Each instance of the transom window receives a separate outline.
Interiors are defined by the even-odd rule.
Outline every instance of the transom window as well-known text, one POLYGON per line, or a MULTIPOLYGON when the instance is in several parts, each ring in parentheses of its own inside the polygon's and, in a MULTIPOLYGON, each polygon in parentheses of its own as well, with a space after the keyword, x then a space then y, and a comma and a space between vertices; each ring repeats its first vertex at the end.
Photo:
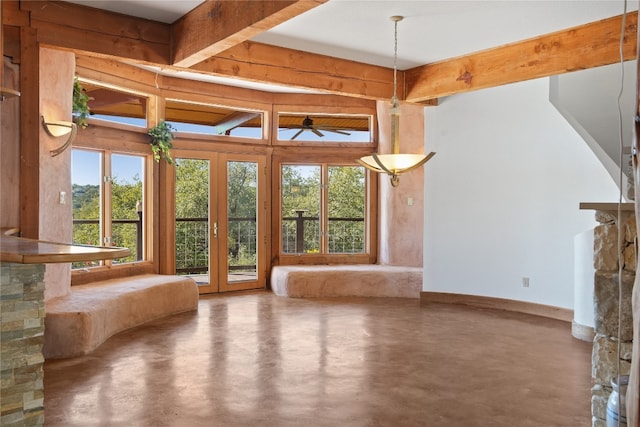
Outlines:
POLYGON ((320 113, 278 113, 278 140, 283 141, 330 142, 345 142, 368 143, 372 141, 371 123, 373 118, 368 115, 344 115, 320 113))
POLYGON ((89 97, 88 105, 90 110, 91 117, 105 121, 132 125, 145 128, 147 127, 147 118, 146 114, 147 100, 147 96, 130 92, 123 90, 101 85, 87 81, 81 79, 81 83, 86 93, 89 97))
POLYGON ((166 99, 165 121, 178 131, 211 135, 226 136, 232 136, 259 139, 263 138, 263 114, 259 111, 245 110, 216 105, 166 99))

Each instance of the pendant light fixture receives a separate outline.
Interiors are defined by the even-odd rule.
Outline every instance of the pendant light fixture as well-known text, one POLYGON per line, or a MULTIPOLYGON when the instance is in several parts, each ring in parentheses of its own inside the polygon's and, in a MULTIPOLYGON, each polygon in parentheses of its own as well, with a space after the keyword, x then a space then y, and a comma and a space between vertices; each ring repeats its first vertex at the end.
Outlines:
POLYGON ((403 20, 403 16, 393 16, 390 18, 394 23, 394 63, 393 86, 393 95, 390 108, 391 122, 392 154, 379 154, 373 153, 372 155, 363 157, 357 160, 359 164, 377 173, 385 173, 390 176, 392 186, 397 187, 399 183, 399 175, 420 167, 436 154, 432 151, 428 155, 418 154, 401 154, 399 151, 399 123, 400 109, 397 93, 397 30, 398 22, 403 20))

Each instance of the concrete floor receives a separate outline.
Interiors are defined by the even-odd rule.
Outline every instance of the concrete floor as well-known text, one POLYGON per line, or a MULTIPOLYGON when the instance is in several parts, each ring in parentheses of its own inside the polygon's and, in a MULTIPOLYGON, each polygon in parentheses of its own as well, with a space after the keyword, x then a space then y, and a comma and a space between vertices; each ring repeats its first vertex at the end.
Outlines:
POLYGON ((161 319, 114 336, 89 356, 63 360, 50 360, 45 363, 45 426, 172 426, 510 426, 581 426, 590 426, 590 344, 572 338, 569 323, 527 315, 450 305, 420 306, 417 300, 341 298, 332 300, 279 298, 267 292, 201 298, 198 313, 187 313, 161 319))

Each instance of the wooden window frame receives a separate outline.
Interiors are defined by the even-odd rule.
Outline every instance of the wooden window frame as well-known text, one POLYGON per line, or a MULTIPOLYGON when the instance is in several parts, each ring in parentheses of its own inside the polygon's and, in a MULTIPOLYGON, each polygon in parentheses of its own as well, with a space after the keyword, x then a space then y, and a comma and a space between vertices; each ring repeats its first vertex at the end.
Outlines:
POLYGON ((377 260, 378 236, 378 176, 369 170, 365 170, 366 185, 365 190, 365 252, 356 254, 340 253, 327 253, 297 254, 283 253, 282 248, 282 188, 281 173, 283 165, 315 165, 338 166, 358 166, 355 160, 363 155, 367 151, 352 149, 347 149, 338 154, 327 152, 321 153, 298 148, 289 150, 280 150, 274 154, 272 165, 272 220, 271 231, 272 243, 271 250, 273 265, 305 265, 328 264, 374 264, 377 260))

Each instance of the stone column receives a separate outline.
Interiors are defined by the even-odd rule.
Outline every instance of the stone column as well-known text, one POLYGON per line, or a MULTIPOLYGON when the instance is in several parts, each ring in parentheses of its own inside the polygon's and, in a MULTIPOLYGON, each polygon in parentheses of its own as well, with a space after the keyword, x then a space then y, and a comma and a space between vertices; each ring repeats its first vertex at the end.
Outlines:
POLYGON ((44 421, 43 359, 42 348, 43 343, 45 310, 44 303, 44 275, 45 267, 42 263, 29 265, 10 263, 0 263, 0 324, 1 328, 0 353, 0 383, 1 409, 0 426, 28 426, 43 425, 44 421))
POLYGON ((596 220, 600 223, 594 230, 594 266, 595 270, 594 293, 595 334, 592 355, 592 376, 594 380, 592 391, 592 427, 606 427, 606 409, 608 397, 612 390, 611 381, 616 375, 619 366, 621 375, 629 375, 632 350, 632 321, 631 298, 636 268, 634 242, 636 238, 636 228, 634 212, 622 211, 622 271, 620 276, 618 261, 618 234, 617 211, 596 211, 596 220), (618 306, 620 306, 621 326, 618 331, 618 306), (620 340, 621 350, 618 355, 618 340, 620 340), (621 288, 621 298, 619 301, 619 288, 621 288))

